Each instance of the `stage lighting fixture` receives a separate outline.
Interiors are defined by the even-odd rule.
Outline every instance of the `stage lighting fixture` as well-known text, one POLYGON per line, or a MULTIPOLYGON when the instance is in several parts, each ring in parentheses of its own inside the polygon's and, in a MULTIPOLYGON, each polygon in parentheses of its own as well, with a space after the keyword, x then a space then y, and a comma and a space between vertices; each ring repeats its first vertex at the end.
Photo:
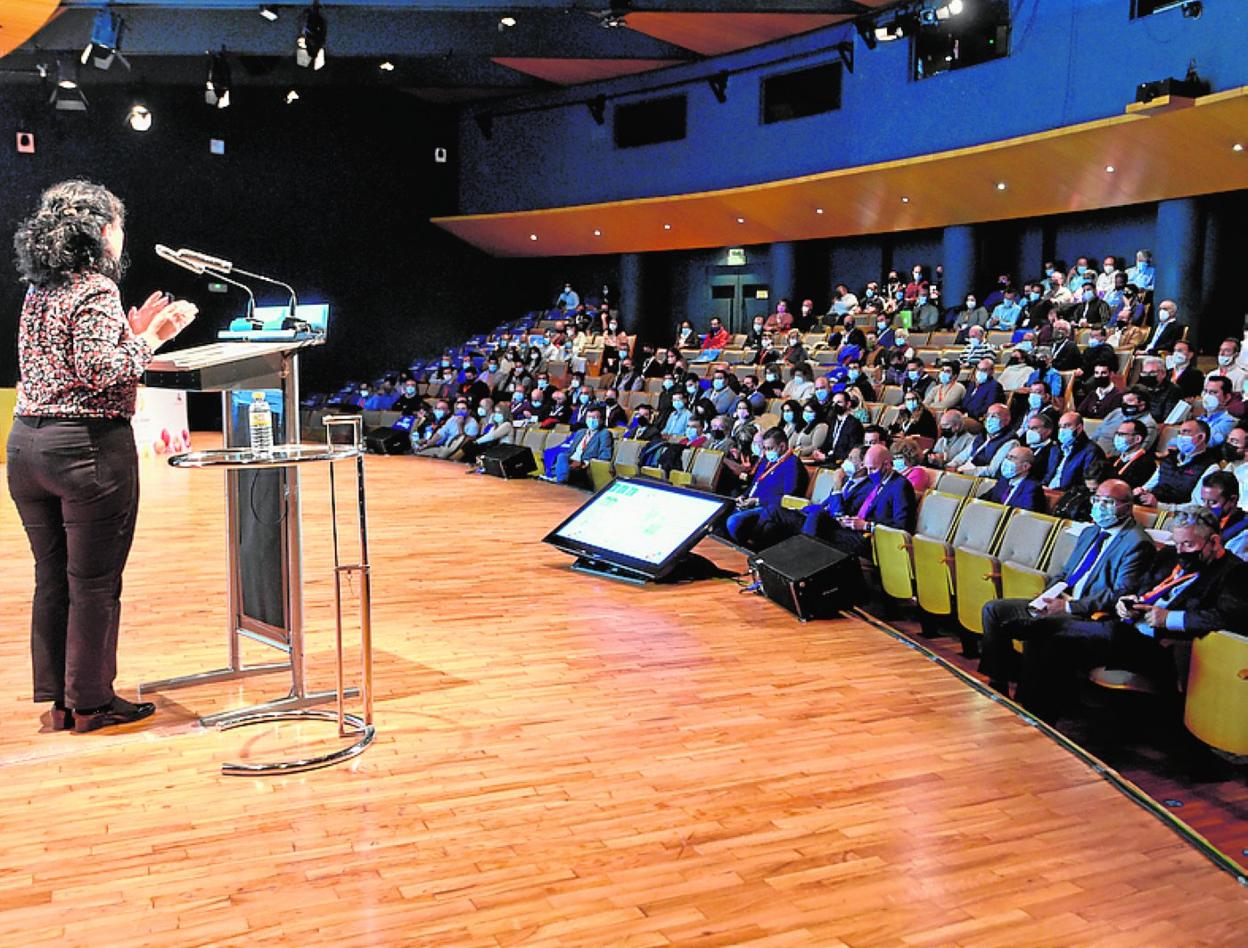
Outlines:
POLYGON ((535 233, 530 233, 529 238, 532 241, 537 241, 539 236, 535 233))
POLYGON ((586 103, 591 116, 596 124, 602 126, 605 122, 606 97, 603 95, 598 95, 586 103))
POLYGON ((721 104, 725 103, 727 99, 727 89, 729 78, 728 72, 720 72, 708 78, 708 83, 717 101, 721 104))
POLYGON ((602 236, 602 233, 600 229, 595 229, 593 232, 593 236, 597 238, 602 236))
POLYGON ((126 68, 130 68, 128 63, 120 53, 121 38, 124 28, 124 22, 121 16, 106 8, 98 11, 94 21, 90 40, 84 48, 80 58, 82 66, 92 62, 96 68, 107 71, 115 58, 119 59, 126 68))
POLYGON ((383 72, 392 72, 395 70, 395 66, 390 60, 384 60, 379 65, 379 69, 383 72))
POLYGON ((887 24, 877 24, 874 28, 873 34, 874 38, 877 43, 890 42, 902 38, 906 35, 903 25, 899 21, 895 21, 887 24))
POLYGON ((275 22, 278 18, 278 12, 270 5, 264 4, 259 7, 258 11, 259 15, 270 22, 275 22))
POLYGON ((302 68, 311 68, 316 72, 324 67, 326 54, 325 49, 327 33, 327 25, 318 0, 303 13, 303 20, 299 35, 296 41, 296 64, 302 68))
POLYGON ((228 108, 230 104, 231 72, 223 50, 217 54, 209 53, 209 68, 205 87, 204 100, 207 105, 222 109, 228 108))
POLYGON ((599 13, 599 22, 602 27, 610 29, 622 28, 626 26, 625 17, 629 9, 628 0, 611 0, 609 8, 599 13))
POLYGON ((57 79, 56 84, 59 89, 68 90, 77 90, 79 86, 78 71, 77 64, 72 61, 66 61, 58 60, 57 65, 57 79))
POLYGON ((290 105, 296 102, 300 99, 300 96, 296 89, 292 89, 287 92, 285 99, 286 104, 290 105))
POLYGON ((137 132, 146 132, 152 127, 153 121, 153 116, 151 112, 147 107, 140 103, 136 103, 130 109, 126 119, 126 122, 131 129, 137 132))
POLYGON ((86 112, 88 105, 86 97, 79 85, 76 60, 65 61, 57 61, 57 77, 49 101, 57 111, 73 111, 86 112))
POLYGON ((1237 153, 1242 153, 1244 150, 1244 145, 1241 143, 1236 143, 1232 145, 1232 150, 1237 153))
POLYGON ((509 15, 503 15, 498 22, 498 29, 500 33, 517 25, 517 19, 513 16, 509 15))
POLYGON ((947 0, 947 2, 943 2, 938 5, 935 10, 936 19, 942 21, 961 14, 965 8, 964 0, 947 0))

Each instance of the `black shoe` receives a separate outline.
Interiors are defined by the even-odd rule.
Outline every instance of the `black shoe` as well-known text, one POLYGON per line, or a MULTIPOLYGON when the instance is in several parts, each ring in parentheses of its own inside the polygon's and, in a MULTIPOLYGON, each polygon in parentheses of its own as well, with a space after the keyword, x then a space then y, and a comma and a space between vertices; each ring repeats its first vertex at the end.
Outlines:
POLYGON ((50 712, 50 728, 55 731, 72 730, 74 726, 74 720, 73 711, 59 704, 54 704, 50 712))
POLYGON ((85 733, 106 727, 136 722, 152 715, 155 710, 155 704, 148 702, 132 703, 115 695, 110 704, 97 709, 75 709, 73 716, 73 726, 76 733, 85 733))

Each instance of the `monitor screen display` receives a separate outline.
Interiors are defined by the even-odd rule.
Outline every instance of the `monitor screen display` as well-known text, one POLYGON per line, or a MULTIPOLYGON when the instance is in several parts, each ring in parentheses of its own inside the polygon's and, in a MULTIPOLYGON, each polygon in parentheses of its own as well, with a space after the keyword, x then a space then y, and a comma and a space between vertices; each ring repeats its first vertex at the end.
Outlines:
POLYGON ((660 575, 699 541, 713 522, 732 502, 726 498, 639 479, 617 479, 602 490, 544 539, 566 551, 623 565, 653 576, 660 575))

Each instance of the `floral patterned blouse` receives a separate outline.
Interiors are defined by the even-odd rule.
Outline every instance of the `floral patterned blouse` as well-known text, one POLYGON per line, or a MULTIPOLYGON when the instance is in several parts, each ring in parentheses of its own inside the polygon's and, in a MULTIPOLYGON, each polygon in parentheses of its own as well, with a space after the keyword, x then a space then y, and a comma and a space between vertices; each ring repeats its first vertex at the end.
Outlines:
POLYGON ((53 286, 28 288, 20 318, 18 340, 20 377, 16 415, 88 418, 129 418, 134 414, 138 380, 154 354, 147 343, 133 334, 121 304, 118 288, 112 280, 100 274, 74 275, 69 282, 53 286))

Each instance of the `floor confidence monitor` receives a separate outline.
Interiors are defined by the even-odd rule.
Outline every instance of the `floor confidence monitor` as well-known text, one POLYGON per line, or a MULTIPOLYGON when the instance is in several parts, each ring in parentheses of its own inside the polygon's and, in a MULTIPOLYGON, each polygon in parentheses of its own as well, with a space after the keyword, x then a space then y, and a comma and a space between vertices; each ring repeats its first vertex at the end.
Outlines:
POLYGON ((673 571, 732 504, 732 500, 651 480, 626 478, 614 480, 545 537, 543 541, 577 557, 572 568, 608 577, 638 583, 662 579, 673 571))

